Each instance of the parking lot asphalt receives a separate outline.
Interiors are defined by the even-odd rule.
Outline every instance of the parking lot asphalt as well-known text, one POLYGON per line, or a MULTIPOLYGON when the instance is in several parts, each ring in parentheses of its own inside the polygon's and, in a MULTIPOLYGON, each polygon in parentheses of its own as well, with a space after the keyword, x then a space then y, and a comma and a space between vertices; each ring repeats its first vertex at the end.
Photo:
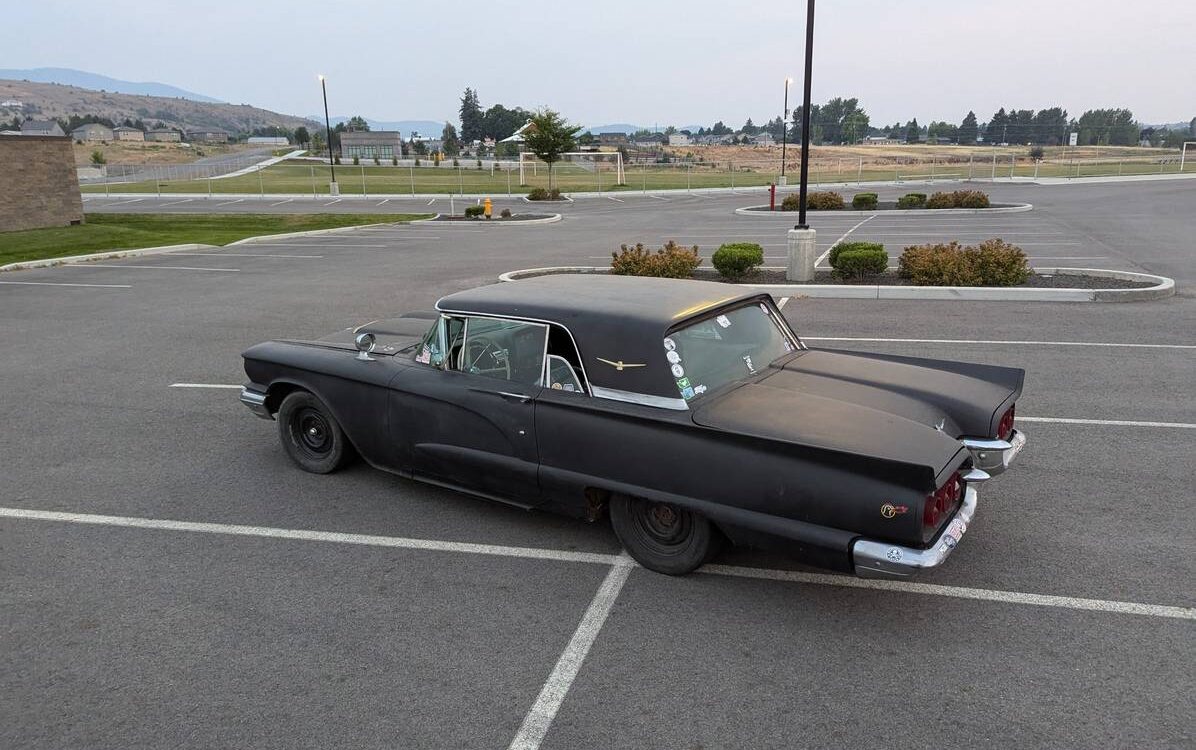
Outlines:
MULTIPOLYGON (((1035 263, 1146 270, 1176 278, 1176 298, 1133 304, 789 300, 784 312, 810 344, 1026 367, 1026 389, 1017 411, 1031 440, 1012 471, 981 488, 978 516, 946 568, 922 579, 932 589, 849 587, 853 579, 817 576, 782 556, 732 549, 707 572, 675 580, 638 569, 611 585, 619 548, 609 528, 487 503, 355 465, 330 477, 303 474, 284 458, 272 424, 249 416, 230 387, 244 380, 238 353, 260 339, 314 336, 433 304, 443 294, 492 281, 503 271, 542 265, 601 265, 620 242, 696 242, 705 256, 722 241, 751 238, 781 256, 788 217, 757 219, 732 213, 760 196, 694 194, 585 199, 562 207, 563 222, 524 228, 423 224, 5 274, 0 280, 0 370, 5 426, 0 432, 0 707, 0 747, 711 747, 862 746, 1191 747, 1196 661, 1196 495, 1189 478, 1196 453, 1194 184, 1161 182, 1126 185, 992 186, 993 199, 1034 203, 1033 212, 975 217, 877 217, 850 235, 899 246, 932 239, 1001 237, 1024 245, 1035 263), (169 526, 173 522, 216 524, 203 530, 169 526)), ((88 211, 294 210, 294 205, 118 203, 90 198, 88 211)), ((861 219, 811 215, 824 249, 861 219)), ((320 210, 358 210, 346 200, 320 210)))

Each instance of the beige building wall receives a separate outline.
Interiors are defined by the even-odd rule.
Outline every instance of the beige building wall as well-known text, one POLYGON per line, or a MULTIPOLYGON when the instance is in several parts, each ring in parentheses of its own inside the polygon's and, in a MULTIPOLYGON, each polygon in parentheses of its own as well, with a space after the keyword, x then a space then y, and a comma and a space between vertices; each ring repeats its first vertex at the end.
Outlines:
POLYGON ((56 226, 64 226, 83 221, 82 201, 75 168, 72 141, 69 137, 29 136, 0 136, 0 232, 56 226))

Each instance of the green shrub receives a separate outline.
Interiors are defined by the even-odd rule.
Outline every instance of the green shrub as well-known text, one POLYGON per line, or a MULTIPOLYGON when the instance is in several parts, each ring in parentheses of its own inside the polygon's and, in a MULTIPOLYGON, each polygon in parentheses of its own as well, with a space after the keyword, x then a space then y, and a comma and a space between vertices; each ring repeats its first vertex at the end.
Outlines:
POLYGON ((712 257, 712 264, 722 276, 732 281, 736 281, 754 272, 764 262, 762 245, 754 243, 728 243, 720 246, 712 257))
POLYGON ((468 218, 477 218, 483 216, 485 210, 483 206, 476 205, 466 207, 463 214, 468 218))
POLYGON ((414 161, 414 165, 415 167, 419 167, 421 163, 419 158, 415 158, 414 161))
POLYGON ((697 245, 687 249, 670 240, 660 250, 652 251, 645 249, 642 243, 637 243, 633 248, 622 244, 620 252, 612 253, 611 273, 618 275, 641 276, 682 279, 691 277, 693 272, 701 263, 697 245))
POLYGON ((897 205, 898 209, 908 209, 921 208, 925 206, 927 202, 927 198, 926 194, 920 193, 909 193, 898 198, 897 205))
POLYGON ((355 165, 359 165, 360 163, 359 157, 355 155, 352 160, 352 164, 355 165))
POLYGON ((899 274, 917 285, 946 286, 1014 286, 1025 282, 1031 274, 1025 255, 1022 250, 999 239, 991 239, 974 246, 962 246, 955 242, 906 247, 899 261, 899 274))
POLYGON ((798 211, 800 208, 800 198, 798 194, 790 194, 783 199, 781 205, 781 210, 786 211, 798 211))
POLYGON ((398 158, 393 156, 392 155, 391 162, 392 166, 398 166, 398 158))
POLYGON ((809 210, 839 210, 843 209, 845 205, 842 196, 837 193, 829 191, 817 191, 808 193, 807 200, 807 206, 809 210))
POLYGON ((944 192, 936 192, 927 199, 925 206, 928 209, 945 209, 954 207, 954 202, 952 194, 944 192))
POLYGON ((878 195, 875 193, 857 193, 852 200, 852 208, 856 210, 871 210, 876 209, 878 202, 878 195))
POLYGON ((528 194, 528 199, 535 201, 562 200, 566 199, 558 188, 547 189, 540 187, 535 187, 528 194))
POLYGON ((457 167, 461 166, 460 165, 459 159, 455 158, 453 158, 452 162, 452 166, 457 167))
POLYGON ((887 268, 888 256, 882 246, 867 248, 858 248, 845 250, 839 253, 833 265, 834 275, 843 278, 859 278, 884 273, 887 268))
POLYGON ((836 267, 837 258, 842 253, 848 251, 862 250, 877 251, 875 250, 884 251, 884 247, 882 243, 877 243, 857 241, 858 242, 847 242, 834 245, 830 250, 828 256, 828 261, 832 268, 836 267))
POLYGON ((373 159, 375 165, 378 166, 381 164, 379 157, 375 156, 373 159))
POLYGON ((513 215, 509 208, 503 208, 500 213, 500 218, 509 218, 513 215))
POLYGON ((1030 148, 1028 153, 1029 157, 1037 161, 1041 161, 1044 157, 1044 148, 1040 145, 1035 145, 1030 148))

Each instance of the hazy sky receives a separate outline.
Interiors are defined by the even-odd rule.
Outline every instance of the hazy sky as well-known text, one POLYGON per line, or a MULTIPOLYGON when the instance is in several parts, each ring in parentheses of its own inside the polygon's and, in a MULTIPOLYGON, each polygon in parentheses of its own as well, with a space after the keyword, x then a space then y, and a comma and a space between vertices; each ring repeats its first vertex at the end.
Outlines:
MULTIPOLYGON (((795 76, 789 105, 800 99, 805 7, 804 1, 610 0, 566 3, 541 0, 471 2, 211 0, 201 3, 106 0, 94 3, 40 0, 6 3, 0 25, 0 68, 72 67, 127 80, 164 82, 218 98, 304 116, 322 111, 316 73, 327 74, 332 114, 361 114, 374 119, 455 119, 463 87, 477 88, 483 105, 551 106, 578 123, 711 124, 718 118, 735 127, 751 116, 758 124, 781 113, 784 76, 795 76)), ((1139 3, 1105 0, 821 0, 817 10, 813 94, 815 103, 836 95, 858 96, 875 124, 936 119, 958 122, 970 108, 984 121, 999 107, 1038 108, 1061 104, 1074 116, 1086 108, 1126 106, 1143 122, 1185 121, 1196 115, 1196 0, 1139 3)))

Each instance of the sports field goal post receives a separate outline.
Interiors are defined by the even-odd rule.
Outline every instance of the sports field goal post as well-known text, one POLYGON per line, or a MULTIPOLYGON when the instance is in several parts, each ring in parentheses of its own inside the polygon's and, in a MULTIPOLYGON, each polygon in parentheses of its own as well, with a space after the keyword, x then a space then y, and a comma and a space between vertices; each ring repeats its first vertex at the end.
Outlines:
MULTIPOLYGON (((626 184, 622 153, 618 151, 610 152, 587 152, 568 152, 561 154, 561 158, 558 164, 568 163, 580 166, 587 162, 591 163, 595 172, 600 169, 602 163, 613 163, 616 179, 614 184, 622 186, 626 184)), ((521 187, 527 186, 526 171, 529 164, 534 176, 538 173, 540 163, 534 152, 524 151, 519 153, 519 183, 521 187)))
POLYGON ((1184 169, 1186 154, 1189 146, 1196 146, 1196 141, 1185 141, 1182 146, 1181 153, 1181 159, 1179 167, 1179 171, 1182 173, 1184 169))

